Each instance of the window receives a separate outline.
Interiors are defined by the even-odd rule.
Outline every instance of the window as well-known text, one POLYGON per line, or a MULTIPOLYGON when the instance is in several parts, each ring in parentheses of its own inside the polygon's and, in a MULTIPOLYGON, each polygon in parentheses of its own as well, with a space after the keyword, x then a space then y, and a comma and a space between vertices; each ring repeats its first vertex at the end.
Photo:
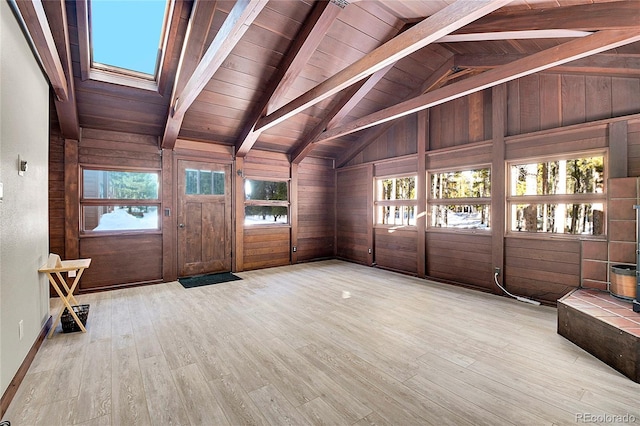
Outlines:
POLYGON ((91 232, 96 231, 158 230, 160 202, 159 197, 159 172, 83 169, 82 176, 81 212, 82 230, 91 232))
POLYGON ((485 229, 490 229, 491 178, 490 167, 464 170, 436 172, 430 175, 431 182, 429 198, 430 228, 485 229))
POLYGON ((90 2, 91 50, 92 67, 132 74, 140 73, 151 78, 155 76, 158 63, 161 38, 167 5, 167 0, 126 1, 122 0, 94 0, 90 2))
POLYGON ((199 170, 191 169, 186 169, 186 188, 185 193, 188 195, 225 195, 225 175, 224 171, 199 170))
POLYGON ((250 179, 246 179, 244 187, 245 191, 245 225, 266 224, 288 224, 289 199, 288 198, 288 181, 270 181, 250 179))
POLYGON ((587 156, 565 159, 554 159, 525 163, 511 164, 509 168, 509 198, 508 196, 510 230, 518 232, 569 234, 576 235, 604 235, 604 205, 605 201, 604 186, 604 155, 587 156))
POLYGON ((411 226, 415 226, 417 201, 416 192, 416 176, 402 177, 384 178, 376 179, 376 198, 375 202, 376 216, 376 223, 380 225, 411 226))

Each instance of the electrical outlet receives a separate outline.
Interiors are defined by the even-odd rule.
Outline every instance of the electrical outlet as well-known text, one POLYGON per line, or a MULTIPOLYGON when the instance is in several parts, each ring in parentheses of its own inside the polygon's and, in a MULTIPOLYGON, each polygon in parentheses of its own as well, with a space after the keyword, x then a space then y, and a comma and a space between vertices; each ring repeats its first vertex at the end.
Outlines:
POLYGON ((494 267, 494 274, 496 275, 500 275, 501 271, 500 267, 494 267))
POLYGON ((18 324, 19 338, 19 340, 22 340, 23 338, 23 320, 20 320, 18 324))
POLYGON ((76 270, 70 270, 72 271, 68 271, 68 277, 72 278, 76 277, 76 270))
POLYGON ((292 249, 293 252, 297 252, 297 247, 295 246, 293 246, 292 249))
POLYGON ((370 247, 368 250, 368 254, 372 254, 372 250, 370 247))

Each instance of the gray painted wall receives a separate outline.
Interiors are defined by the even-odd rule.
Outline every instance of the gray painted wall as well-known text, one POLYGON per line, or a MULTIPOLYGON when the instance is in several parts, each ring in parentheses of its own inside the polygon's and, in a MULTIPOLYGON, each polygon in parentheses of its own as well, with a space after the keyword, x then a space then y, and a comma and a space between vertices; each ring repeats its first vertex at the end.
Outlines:
POLYGON ((48 83, 40 68, 7 1, 0 1, 0 180, 4 188, 4 197, 0 205, 0 394, 4 393, 37 337, 49 315, 49 289, 46 277, 36 271, 45 263, 48 255, 48 147, 49 91, 48 83), (18 155, 28 162, 28 169, 24 176, 18 176, 18 155), (18 323, 23 320, 24 337, 19 340, 18 323))

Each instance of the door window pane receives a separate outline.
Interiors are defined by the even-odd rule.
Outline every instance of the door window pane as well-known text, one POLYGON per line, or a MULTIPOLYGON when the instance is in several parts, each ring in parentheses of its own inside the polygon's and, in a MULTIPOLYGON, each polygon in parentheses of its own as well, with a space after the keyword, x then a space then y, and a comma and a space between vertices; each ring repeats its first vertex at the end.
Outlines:
POLYGON ((225 175, 223 171, 198 170, 192 169, 186 169, 185 173, 186 173, 185 179, 186 183, 185 193, 188 195, 224 195, 225 191, 225 175))

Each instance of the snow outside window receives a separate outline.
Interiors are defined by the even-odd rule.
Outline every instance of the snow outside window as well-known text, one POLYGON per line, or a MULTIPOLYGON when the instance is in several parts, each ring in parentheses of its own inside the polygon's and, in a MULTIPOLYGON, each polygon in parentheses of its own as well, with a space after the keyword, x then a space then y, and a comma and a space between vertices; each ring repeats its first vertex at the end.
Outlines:
POLYGON ((82 223, 82 230, 86 232, 103 232, 159 230, 159 211, 160 207, 159 192, 159 171, 100 170, 84 168, 82 172, 81 217, 82 223))

